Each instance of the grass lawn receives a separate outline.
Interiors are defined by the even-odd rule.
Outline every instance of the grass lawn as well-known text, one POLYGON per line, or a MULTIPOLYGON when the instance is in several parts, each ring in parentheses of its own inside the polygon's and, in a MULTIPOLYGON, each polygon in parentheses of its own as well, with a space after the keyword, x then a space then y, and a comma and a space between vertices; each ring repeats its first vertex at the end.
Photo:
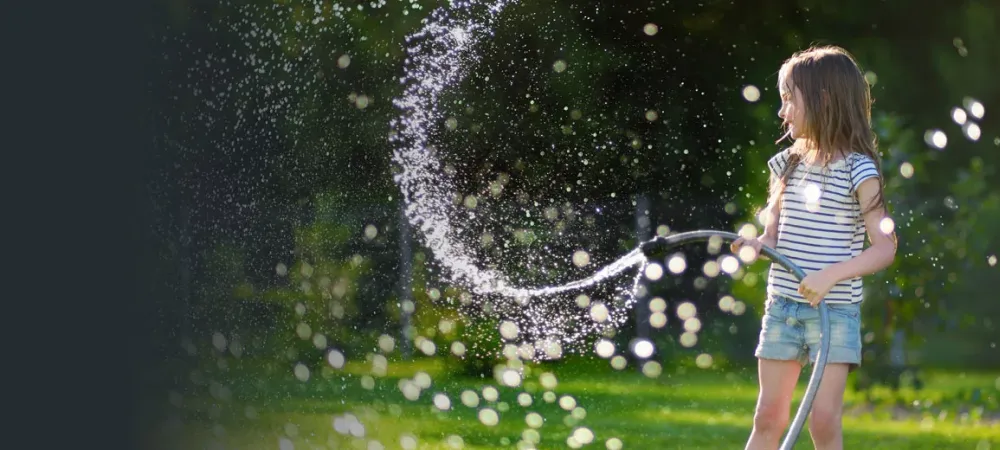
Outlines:
MULTIPOLYGON (((520 387, 505 387, 492 378, 470 378, 451 375, 442 359, 430 359, 409 363, 391 362, 385 375, 369 377, 371 364, 349 364, 340 370, 316 370, 305 383, 296 378, 291 367, 230 360, 228 369, 201 372, 184 395, 177 389, 166 399, 157 399, 170 419, 159 418, 147 437, 159 449, 409 449, 483 449, 518 448, 520 440, 532 440, 537 448, 573 448, 566 441, 581 426, 593 434, 592 442, 580 448, 614 448, 618 441, 628 449, 741 449, 750 429, 756 394, 756 376, 754 372, 725 373, 667 366, 659 377, 649 378, 631 368, 620 372, 609 368, 606 361, 580 362, 534 366, 520 387), (400 385, 420 373, 428 375, 432 383, 414 401, 406 398, 400 385), (436 409, 434 399, 437 393, 446 393, 451 405, 447 412, 436 409), (471 408, 463 404, 462 392, 474 390, 479 404, 471 408), (550 391, 541 384, 543 372, 555 374, 556 386, 550 391), (495 387, 498 396, 493 402, 483 398, 485 387, 495 387), (523 407, 518 400, 521 393, 530 393, 531 404, 523 407), (499 416, 498 424, 491 423, 487 407, 499 416), (363 425, 363 431, 347 417, 347 412, 363 425)), ((916 412, 903 419, 893 419, 893 407, 868 409, 845 417, 845 449, 939 449, 1000 450, 1000 421, 941 411, 916 412)), ((977 388, 995 399, 1000 388, 1000 373, 960 374, 931 373, 921 392, 902 392, 905 400, 939 401, 957 390, 977 388)), ((803 431, 796 449, 812 449, 807 430, 803 431)), ((861 396, 849 391, 848 404, 857 405, 861 396)), ((800 396, 808 374, 804 374, 799 391, 800 396)), ((586 441, 586 430, 575 434, 586 441)))

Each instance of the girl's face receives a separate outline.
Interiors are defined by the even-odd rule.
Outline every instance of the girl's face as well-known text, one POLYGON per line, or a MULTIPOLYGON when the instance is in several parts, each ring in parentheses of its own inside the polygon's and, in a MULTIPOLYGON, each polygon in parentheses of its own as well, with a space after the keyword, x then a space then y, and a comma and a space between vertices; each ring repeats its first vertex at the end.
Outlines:
POLYGON ((783 125, 787 128, 789 136, 793 139, 800 139, 805 137, 806 126, 804 104, 800 90, 792 84, 788 79, 782 86, 780 90, 782 105, 777 115, 783 120, 783 125))

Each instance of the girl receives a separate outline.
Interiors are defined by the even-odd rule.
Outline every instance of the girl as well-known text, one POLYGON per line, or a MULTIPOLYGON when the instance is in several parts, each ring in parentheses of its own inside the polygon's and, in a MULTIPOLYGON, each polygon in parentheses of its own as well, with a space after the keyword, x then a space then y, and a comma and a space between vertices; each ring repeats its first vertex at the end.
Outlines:
POLYGON ((782 104, 779 115, 787 132, 781 138, 790 137, 795 143, 768 160, 771 177, 768 203, 760 215, 765 232, 758 238, 742 238, 731 244, 734 253, 744 246, 753 248, 755 256, 764 244, 788 257, 808 274, 801 282, 780 265, 772 264, 768 278, 767 299, 758 348, 759 396, 747 449, 775 449, 789 421, 791 400, 802 366, 815 359, 820 341, 818 303, 825 300, 829 309, 831 340, 828 362, 809 419, 809 432, 817 449, 842 449, 841 412, 848 373, 861 364, 860 307, 862 300, 862 277, 879 271, 893 263, 896 247, 893 223, 885 209, 876 138, 870 122, 871 91, 853 57, 839 47, 819 47, 796 53, 781 66, 778 83, 782 104), (866 232, 871 245, 862 252, 866 232))

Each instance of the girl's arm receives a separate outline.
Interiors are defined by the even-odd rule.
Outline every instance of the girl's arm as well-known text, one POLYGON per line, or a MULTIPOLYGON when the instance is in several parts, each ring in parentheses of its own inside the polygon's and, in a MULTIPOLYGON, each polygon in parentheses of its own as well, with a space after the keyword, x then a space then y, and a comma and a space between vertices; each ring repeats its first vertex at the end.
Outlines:
MULTIPOLYGON (((864 214, 864 220, 871 245, 858 256, 842 262, 830 265, 827 270, 837 282, 858 277, 870 275, 880 271, 891 265, 894 261, 897 245, 894 230, 894 223, 883 207, 878 207, 864 214)), ((874 200, 878 191, 880 181, 876 178, 869 178, 861 183, 857 190, 859 202, 862 206, 862 211, 867 210, 874 200)))
POLYGON ((760 242, 764 245, 772 248, 776 247, 778 235, 778 225, 780 214, 780 200, 768 205, 760 215, 760 219, 764 227, 764 232, 760 238, 760 242))
POLYGON ((742 255, 741 258, 746 262, 760 258, 765 260, 769 260, 768 256, 760 254, 761 246, 766 246, 772 248, 776 247, 778 234, 778 221, 780 213, 780 203, 777 201, 768 204, 760 213, 758 218, 764 227, 764 231, 760 236, 750 237, 746 237, 742 236, 734 241, 731 245, 731 251, 738 254, 741 248, 745 245, 751 246, 754 250, 753 255, 742 255))
MULTIPOLYGON (((815 307, 834 285, 842 281, 875 273, 891 265, 895 259, 896 245, 894 224, 882 206, 864 214, 864 220, 871 245, 858 256, 826 267, 822 270, 808 274, 800 283, 798 291, 815 307)), ((877 195, 879 182, 877 178, 869 178, 861 183, 856 191, 863 211, 868 209, 877 195)))

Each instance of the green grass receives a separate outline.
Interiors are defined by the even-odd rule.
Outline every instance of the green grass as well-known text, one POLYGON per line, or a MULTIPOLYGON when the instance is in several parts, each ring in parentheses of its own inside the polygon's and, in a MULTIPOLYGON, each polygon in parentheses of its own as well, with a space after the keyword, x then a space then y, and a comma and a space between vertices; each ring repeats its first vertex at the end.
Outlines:
MULTIPOLYGON (((362 387, 361 376, 368 374, 369 364, 354 364, 339 370, 315 371, 307 382, 298 381, 284 364, 269 368, 246 361, 232 361, 224 377, 220 371, 206 372, 204 378, 217 380, 231 392, 221 400, 209 394, 208 382, 196 387, 184 397, 182 406, 168 406, 166 410, 179 419, 172 427, 160 424, 147 437, 161 449, 279 449, 279 439, 286 438, 298 449, 399 449, 401 435, 416 437, 419 449, 452 449, 447 438, 459 435, 465 449, 515 448, 527 429, 526 414, 536 412, 546 420, 537 430, 540 438, 536 448, 568 448, 566 441, 576 427, 585 426, 595 434, 594 442, 582 448, 604 449, 609 438, 619 438, 627 449, 713 449, 742 448, 751 426, 752 413, 757 392, 755 374, 749 371, 731 373, 667 367, 662 375, 652 380, 633 369, 614 371, 603 361, 533 366, 531 374, 519 388, 502 387, 492 378, 478 379, 451 375, 442 360, 427 360, 410 363, 393 362, 371 390, 362 387), (587 414, 577 421, 556 402, 545 402, 537 374, 551 371, 559 381, 553 392, 559 397, 570 395, 587 414), (413 377, 419 370, 432 376, 432 385, 415 401, 406 400, 399 389, 400 380, 413 377), (365 439, 346 437, 333 428, 333 418, 350 411, 365 425, 365 439), (499 411, 500 421, 496 426, 485 426, 476 415, 483 406, 499 411), (445 392, 451 400, 451 410, 442 413, 434 408, 432 398, 436 392, 445 392), (475 409, 464 406, 459 395, 466 389, 479 391, 480 403, 475 409), (500 396, 494 403, 482 400, 482 388, 496 386, 500 396), (533 403, 526 408, 517 404, 518 393, 531 392, 533 403), (257 413, 248 419, 248 407, 257 413)), ((845 416, 845 449, 941 449, 1000 450, 1000 425, 993 411, 963 416, 947 410, 909 408, 905 419, 892 418, 901 411, 898 405, 890 404, 845 416)), ((917 400, 933 405, 953 396, 956 391, 979 388, 995 401, 999 374, 964 374, 930 373, 922 391, 903 391, 900 395, 907 405, 917 400)), ((852 411, 860 411, 861 395, 849 391, 846 398, 852 411)), ((807 431, 803 431, 796 449, 812 448, 807 431)), ((875 391, 875 396, 888 396, 888 392, 875 391)), ((805 373, 798 394, 805 386, 805 373)))

